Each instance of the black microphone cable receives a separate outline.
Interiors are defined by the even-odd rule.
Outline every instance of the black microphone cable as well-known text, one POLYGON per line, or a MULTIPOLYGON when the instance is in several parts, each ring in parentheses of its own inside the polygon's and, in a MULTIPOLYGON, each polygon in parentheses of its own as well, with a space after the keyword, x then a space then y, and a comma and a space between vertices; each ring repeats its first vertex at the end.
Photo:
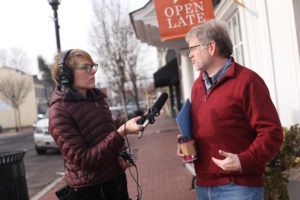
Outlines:
MULTIPOLYGON (((129 164, 129 169, 128 167, 131 176, 135 183, 136 183, 137 187, 137 200, 141 200, 142 198, 142 189, 140 185, 139 186, 139 182, 138 169, 136 165, 132 165, 135 167, 136 173, 136 179, 134 176, 131 170, 131 166, 129 164)), ((128 146, 129 152, 133 152, 131 150, 130 144, 126 133, 126 123, 125 121, 124 128, 124 135, 125 133, 126 142, 128 146)))

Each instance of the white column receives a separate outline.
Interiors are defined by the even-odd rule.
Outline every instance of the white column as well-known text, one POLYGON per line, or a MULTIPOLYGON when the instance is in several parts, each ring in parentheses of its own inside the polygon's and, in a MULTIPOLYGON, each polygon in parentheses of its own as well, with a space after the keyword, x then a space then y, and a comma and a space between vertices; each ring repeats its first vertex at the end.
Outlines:
POLYGON ((181 53, 181 67, 180 65, 181 73, 181 86, 183 94, 183 100, 184 100, 191 97, 191 92, 194 81, 194 77, 193 66, 189 58, 183 53, 181 53))

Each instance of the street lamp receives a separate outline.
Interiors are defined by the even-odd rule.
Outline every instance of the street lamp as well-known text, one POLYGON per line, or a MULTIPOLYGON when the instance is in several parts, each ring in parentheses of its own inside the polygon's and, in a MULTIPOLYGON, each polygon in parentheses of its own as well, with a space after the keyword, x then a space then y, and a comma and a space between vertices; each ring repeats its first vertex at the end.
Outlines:
POLYGON ((59 28, 58 19, 57 10, 59 5, 61 1, 62 0, 48 0, 48 1, 52 8, 54 12, 54 17, 55 29, 56 37, 57 51, 60 52, 61 50, 60 43, 59 28))

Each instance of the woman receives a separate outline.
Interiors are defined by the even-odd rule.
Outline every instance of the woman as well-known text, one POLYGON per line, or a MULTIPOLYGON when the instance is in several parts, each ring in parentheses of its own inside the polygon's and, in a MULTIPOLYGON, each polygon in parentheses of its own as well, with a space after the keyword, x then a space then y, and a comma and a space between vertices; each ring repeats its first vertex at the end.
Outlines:
POLYGON ((133 118, 117 129, 111 117, 111 113, 105 100, 106 96, 99 90, 95 88, 95 74, 98 67, 87 52, 79 49, 74 49, 63 52, 57 56, 52 71, 52 77, 56 84, 50 103, 49 130, 60 150, 65 161, 65 179, 67 186, 62 191, 61 199, 115 200, 127 200, 128 198, 126 177, 124 172, 130 163, 124 161, 118 154, 124 146, 124 138, 126 134, 137 134, 142 127, 135 122, 141 117, 133 118))

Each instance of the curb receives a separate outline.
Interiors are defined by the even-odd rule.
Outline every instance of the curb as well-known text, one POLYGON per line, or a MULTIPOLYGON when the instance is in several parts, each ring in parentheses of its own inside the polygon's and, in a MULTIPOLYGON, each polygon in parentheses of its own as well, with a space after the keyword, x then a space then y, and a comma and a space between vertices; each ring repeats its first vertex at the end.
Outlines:
POLYGON ((16 132, 10 133, 0 133, 0 140, 1 138, 5 138, 14 137, 20 135, 24 135, 33 133, 33 131, 25 131, 27 132, 23 132, 15 133, 16 132))
POLYGON ((63 180, 64 176, 63 176, 61 177, 60 177, 55 180, 50 184, 47 186, 41 191, 33 197, 29 200, 38 200, 48 192, 54 187, 62 180, 63 180))
POLYGON ((22 128, 20 132, 17 132, 13 129, 7 130, 9 131, 4 131, 0 133, 0 138, 3 137, 10 136, 21 135, 19 134, 29 133, 34 131, 34 128, 32 127, 28 127, 26 128, 22 128))

